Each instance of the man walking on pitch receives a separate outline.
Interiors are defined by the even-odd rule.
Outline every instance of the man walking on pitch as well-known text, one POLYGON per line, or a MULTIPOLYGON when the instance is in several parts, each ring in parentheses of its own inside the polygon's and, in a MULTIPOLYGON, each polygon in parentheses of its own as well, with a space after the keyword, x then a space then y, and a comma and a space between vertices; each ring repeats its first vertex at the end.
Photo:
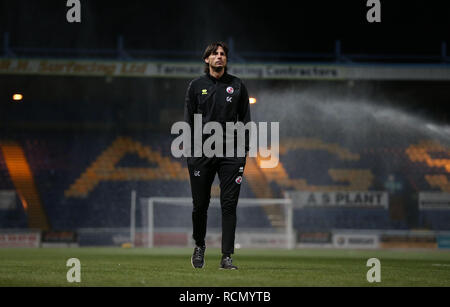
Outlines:
MULTIPOLYGON (((231 256, 234 252, 236 221, 236 209, 246 160, 246 156, 249 149, 249 135, 245 132, 245 154, 242 158, 237 155, 237 147, 230 156, 230 153, 213 156, 203 154, 188 156, 187 161, 189 171, 193 203, 192 219, 193 225, 193 238, 196 245, 191 259, 192 267, 197 268, 203 268, 205 263, 204 257, 206 248, 205 240, 207 225, 207 212, 210 201, 212 184, 217 172, 220 182, 220 199, 222 218, 222 258, 220 262, 220 269, 238 269, 232 262, 231 256)), ((191 128, 192 137, 194 133, 194 114, 200 114, 202 118, 202 125, 211 122, 218 122, 226 132, 226 123, 235 123, 240 122, 244 125, 250 121, 250 109, 247 89, 240 79, 227 73, 228 51, 227 45, 222 42, 216 42, 209 45, 204 52, 203 57, 205 65, 205 74, 191 81, 186 92, 184 118, 191 128)), ((236 142, 237 136, 233 132, 232 141, 236 142)), ((206 136, 202 134, 202 145, 206 136)), ((223 145, 224 153, 226 148, 223 145)))

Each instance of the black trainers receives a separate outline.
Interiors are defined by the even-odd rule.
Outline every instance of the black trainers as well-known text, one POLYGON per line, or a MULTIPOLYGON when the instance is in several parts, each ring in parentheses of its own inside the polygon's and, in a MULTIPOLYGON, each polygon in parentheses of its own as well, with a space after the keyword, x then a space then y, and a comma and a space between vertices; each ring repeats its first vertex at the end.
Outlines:
POLYGON ((191 258, 191 263, 194 268, 203 268, 205 263, 204 259, 205 249, 206 251, 206 246, 201 247, 197 246, 195 246, 193 254, 191 258))
POLYGON ((232 264, 232 258, 230 257, 223 257, 220 264, 220 269, 229 269, 234 270, 238 269, 238 267, 232 264))

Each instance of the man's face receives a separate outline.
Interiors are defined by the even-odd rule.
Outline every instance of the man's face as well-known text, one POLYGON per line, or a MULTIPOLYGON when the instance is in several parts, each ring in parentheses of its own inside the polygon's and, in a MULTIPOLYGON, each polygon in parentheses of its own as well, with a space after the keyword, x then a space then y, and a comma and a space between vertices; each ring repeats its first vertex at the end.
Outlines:
POLYGON ((209 55, 209 57, 205 58, 205 62, 214 70, 216 71, 221 70, 226 67, 227 63, 227 58, 224 50, 220 45, 218 48, 209 55))

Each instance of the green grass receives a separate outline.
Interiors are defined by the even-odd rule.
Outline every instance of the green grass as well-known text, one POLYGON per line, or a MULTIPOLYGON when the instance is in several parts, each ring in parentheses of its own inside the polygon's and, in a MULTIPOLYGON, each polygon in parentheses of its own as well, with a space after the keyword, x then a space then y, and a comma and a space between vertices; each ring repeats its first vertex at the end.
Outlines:
POLYGON ((134 249, 112 248, 41 248, 39 249, 0 249, 0 286, 91 286, 208 287, 269 287, 344 286, 450 286, 450 251, 414 251, 380 250, 367 251, 355 250, 314 250, 310 249, 280 250, 238 249, 233 258, 235 264, 239 266, 239 270, 233 271, 219 270, 220 250, 209 248, 206 253, 206 265, 204 269, 193 269, 190 263, 191 248, 158 248, 150 249, 138 248, 134 249), (81 283, 67 283, 66 274, 70 268, 65 265, 68 258, 78 258, 81 263, 81 283), (367 260, 374 257, 381 261, 381 283, 367 283, 366 275, 370 267, 366 266, 367 260))

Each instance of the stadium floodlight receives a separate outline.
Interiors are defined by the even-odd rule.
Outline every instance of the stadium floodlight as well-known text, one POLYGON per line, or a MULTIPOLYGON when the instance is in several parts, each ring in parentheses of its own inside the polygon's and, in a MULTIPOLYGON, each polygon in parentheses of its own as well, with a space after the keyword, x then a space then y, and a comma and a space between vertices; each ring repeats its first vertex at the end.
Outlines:
MULTIPOLYGON (((182 246, 190 246, 192 242, 192 227, 191 223, 192 197, 150 197, 148 198, 139 198, 140 206, 136 207, 133 200, 131 207, 130 239, 133 246, 150 247, 161 246, 161 240, 165 241, 163 245, 182 246)), ((239 198, 237 212, 238 223, 236 231, 235 248, 257 247, 268 248, 285 248, 290 249, 294 248, 293 211, 291 199, 286 198, 239 198), (271 224, 264 209, 279 205, 282 209, 284 222, 282 226, 271 224)), ((206 241, 218 245, 221 237, 220 222, 220 199, 211 197, 208 215, 208 229, 206 241)))
POLYGON ((13 93, 12 99, 15 101, 21 101, 23 99, 23 95, 19 93, 15 93, 14 95, 13 93))

